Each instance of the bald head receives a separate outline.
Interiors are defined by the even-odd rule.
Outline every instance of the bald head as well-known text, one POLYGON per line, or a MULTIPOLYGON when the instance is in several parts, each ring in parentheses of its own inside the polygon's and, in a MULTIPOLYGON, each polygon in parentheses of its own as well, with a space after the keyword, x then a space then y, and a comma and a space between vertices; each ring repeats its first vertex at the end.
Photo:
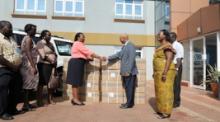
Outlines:
POLYGON ((120 40, 122 44, 125 44, 128 40, 129 38, 127 34, 124 34, 120 35, 120 40))

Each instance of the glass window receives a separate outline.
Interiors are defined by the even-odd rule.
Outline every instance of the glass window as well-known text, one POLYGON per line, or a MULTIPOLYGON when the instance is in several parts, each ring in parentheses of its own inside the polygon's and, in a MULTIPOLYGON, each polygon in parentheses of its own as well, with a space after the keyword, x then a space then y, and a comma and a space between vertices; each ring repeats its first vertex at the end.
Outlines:
POLYGON ((140 16, 141 16, 142 12, 142 7, 139 5, 135 5, 135 15, 140 16))
POLYGON ((63 2, 61 1, 56 1, 56 11, 62 11, 63 9, 63 2))
POLYGON ((126 15, 132 15, 132 5, 128 4, 127 6, 126 4, 126 15))
POLYGON ((27 9, 30 10, 34 10, 35 8, 35 0, 28 0, 27 3, 27 9))
POLYGON ((55 0, 55 9, 54 13, 55 15, 64 16, 83 16, 84 14, 84 0, 55 0))
POLYGON ((15 0, 15 12, 17 12, 21 13, 21 12, 25 14, 38 14, 38 13, 42 14, 46 14, 46 0, 15 0))
POLYGON ((125 0, 125 3, 133 3, 133 0, 125 0))
POLYGON ((83 6, 82 2, 76 2, 76 10, 74 11, 78 12, 82 12, 83 10, 83 6))
POLYGON ((116 2, 122 2, 122 3, 126 0, 116 0, 116 2))
POLYGON ((38 0, 38 10, 45 10, 45 6, 46 8, 45 4, 45 0, 38 0))
POLYGON ((57 50, 59 54, 59 55, 64 56, 71 56, 71 48, 73 43, 67 42, 56 40, 54 40, 55 44, 56 44, 57 50))
POLYGON ((138 19, 136 18, 140 19, 143 18, 143 0, 115 0, 115 16, 121 18, 129 18, 138 19))
POLYGON ((66 6, 66 11, 72 12, 73 8, 73 4, 72 1, 68 1, 67 0, 66 4, 65 8, 66 6))
POLYGON ((17 0, 16 8, 19 9, 24 9, 24 0, 17 0))
POLYGON ((123 15, 123 4, 117 4, 116 6, 117 10, 116 8, 116 13, 121 15, 122 13, 123 15))
POLYGON ((166 3, 165 8, 165 15, 166 19, 169 19, 170 17, 170 7, 169 3, 166 3))

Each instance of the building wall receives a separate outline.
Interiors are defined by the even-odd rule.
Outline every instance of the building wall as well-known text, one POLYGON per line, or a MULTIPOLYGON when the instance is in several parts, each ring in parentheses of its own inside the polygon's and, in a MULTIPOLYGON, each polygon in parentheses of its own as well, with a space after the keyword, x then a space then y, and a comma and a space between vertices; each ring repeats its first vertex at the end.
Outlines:
POLYGON ((1 12, 0 17, 1 19, 10 20, 13 24, 14 28, 23 29, 24 25, 28 23, 32 23, 37 25, 39 31, 44 29, 48 29, 55 33, 55 34, 63 36, 69 39, 73 39, 74 33, 78 32, 82 32, 87 33, 87 38, 92 40, 88 40, 89 44, 106 44, 111 45, 120 44, 110 39, 114 39, 117 35, 124 33, 131 35, 135 35, 133 39, 135 43, 139 46, 154 46, 154 40, 155 27, 154 20, 155 22, 154 12, 154 1, 144 1, 144 16, 143 20, 146 22, 142 23, 138 23, 118 22, 114 22, 114 5, 115 0, 85 0, 85 20, 64 20, 52 19, 53 13, 53 0, 47 0, 47 18, 45 19, 20 18, 12 17, 14 6, 14 0, 0 0, 0 8, 5 10, 1 12), (99 34, 106 34, 108 39, 106 40, 99 34), (109 38, 113 35, 114 38, 109 38), (100 43, 105 41, 107 43, 100 43), (137 43, 135 42, 137 39, 137 43))
POLYGON ((171 21, 170 19, 171 25, 171 31, 177 32, 177 26, 189 17, 195 12, 197 11, 201 8, 209 5, 209 0, 170 0, 170 2, 171 8, 170 6, 171 12, 171 21))
POLYGON ((218 31, 220 30, 220 5, 218 4, 214 5, 211 5, 207 7, 202 8, 198 11, 194 13, 188 18, 179 25, 178 25, 177 29, 179 37, 179 40, 188 40, 188 39, 204 35, 205 34, 206 34, 218 31))
POLYGON ((14 0, 0 0, 0 9, 1 11, 0 16, 0 20, 8 20, 12 22, 14 28, 19 29, 23 29, 26 23, 32 23, 37 25, 38 32, 44 29, 49 29, 53 35, 63 36, 62 37, 73 40, 74 36, 76 32, 84 32, 86 36, 86 43, 89 48, 95 52, 101 55, 107 56, 113 54, 117 50, 121 48, 121 45, 119 39, 119 35, 125 33, 129 34, 130 41, 131 39, 137 47, 142 47, 144 57, 147 61, 147 79, 152 79, 152 73, 153 71, 152 66, 152 62, 155 43, 155 1, 148 1, 144 0, 144 23, 122 22, 114 22, 115 17, 114 8, 114 0, 85 0, 85 20, 67 20, 53 19, 53 0, 47 0, 47 14, 44 20, 39 18, 36 19, 24 17, 12 17, 14 6, 14 0))

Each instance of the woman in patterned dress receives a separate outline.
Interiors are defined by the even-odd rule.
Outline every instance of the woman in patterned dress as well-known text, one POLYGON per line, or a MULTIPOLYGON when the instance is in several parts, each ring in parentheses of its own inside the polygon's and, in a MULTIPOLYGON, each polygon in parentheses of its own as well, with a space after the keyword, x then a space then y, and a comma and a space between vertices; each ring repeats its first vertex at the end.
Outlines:
POLYGON ((37 64, 36 66, 37 62, 37 58, 38 54, 34 43, 33 40, 34 35, 35 37, 36 31, 36 26, 32 24, 27 24, 24 29, 27 34, 23 39, 22 42, 21 46, 22 60, 21 73, 23 80, 24 98, 24 104, 22 109, 24 110, 22 111, 28 111, 32 109, 34 107, 29 104, 29 95, 30 91, 38 89, 37 88, 39 79, 38 78, 37 64))
POLYGON ((158 117, 161 119, 169 118, 171 116, 173 105, 173 84, 175 76, 176 70, 175 71, 175 66, 173 62, 175 51, 172 47, 170 40, 169 32, 166 30, 161 30, 158 36, 158 40, 160 44, 159 49, 158 47, 155 51, 153 62, 154 74, 153 74, 155 85, 156 104, 158 117))

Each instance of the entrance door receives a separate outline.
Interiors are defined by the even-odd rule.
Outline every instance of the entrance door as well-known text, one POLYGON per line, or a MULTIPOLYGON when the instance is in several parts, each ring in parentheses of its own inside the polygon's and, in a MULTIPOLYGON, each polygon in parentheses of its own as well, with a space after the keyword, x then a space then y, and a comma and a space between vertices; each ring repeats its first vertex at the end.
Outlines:
POLYGON ((205 63, 206 57, 207 56, 203 54, 205 54, 205 40, 204 38, 200 38, 198 39, 192 40, 192 59, 191 61, 192 67, 191 71, 192 69, 191 84, 192 86, 198 88, 205 89, 205 84, 204 82, 206 78, 206 74, 205 70, 206 72, 206 66, 205 68, 206 62, 205 63))
MULTIPOLYGON (((206 58, 207 57, 206 61, 207 67, 209 64, 210 65, 213 67, 217 67, 217 34, 215 33, 216 34, 212 34, 205 36, 206 40, 205 38, 206 42, 206 56, 207 54, 206 58)), ((208 80, 211 78, 208 76, 208 72, 209 68, 208 66, 206 72, 206 80, 208 80)), ((209 90, 210 90, 210 84, 208 83, 206 83, 206 89, 209 90)))

